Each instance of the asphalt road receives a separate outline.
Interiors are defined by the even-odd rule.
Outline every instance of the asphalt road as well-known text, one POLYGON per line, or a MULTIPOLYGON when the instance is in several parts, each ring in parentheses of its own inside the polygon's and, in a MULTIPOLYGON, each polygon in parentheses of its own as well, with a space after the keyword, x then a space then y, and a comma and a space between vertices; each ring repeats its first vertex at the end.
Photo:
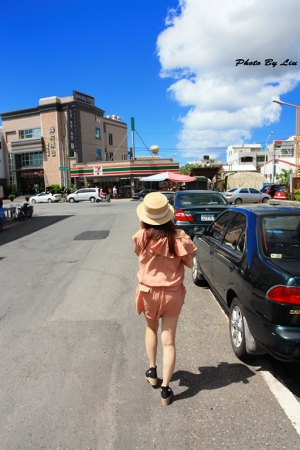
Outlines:
MULTIPOLYGON (((134 300, 138 262, 132 250, 131 237, 138 228, 135 201, 121 200, 103 204, 80 203, 36 204, 33 218, 22 223, 17 222, 4 228, 0 235, 0 350, 1 354, 0 377, 0 450, 44 449, 48 450, 173 449, 298 449, 300 444, 300 428, 297 415, 299 403, 299 365, 284 364, 267 357, 259 357, 246 366, 234 356, 230 345, 227 318, 207 287, 197 287, 192 283, 190 270, 186 269, 187 296, 177 331, 177 363, 171 385, 175 393, 174 402, 168 407, 161 406, 159 389, 154 389, 145 381, 144 373, 147 368, 144 346, 144 318, 136 316, 134 300), (295 417, 288 410, 288 405, 293 405, 295 417), (277 393, 278 384, 283 388, 277 393)), ((161 350, 159 350, 158 372, 161 376, 161 350)))

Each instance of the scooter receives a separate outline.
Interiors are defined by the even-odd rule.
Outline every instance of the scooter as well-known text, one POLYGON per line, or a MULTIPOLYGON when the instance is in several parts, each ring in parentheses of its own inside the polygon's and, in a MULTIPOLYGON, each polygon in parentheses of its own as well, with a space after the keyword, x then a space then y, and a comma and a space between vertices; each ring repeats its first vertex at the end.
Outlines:
POLYGON ((110 202, 111 200, 110 196, 109 195, 105 195, 103 196, 98 196, 96 200, 97 203, 104 202, 110 202))
POLYGON ((26 202, 22 205, 23 206, 17 205, 16 209, 17 217, 20 221, 31 218, 33 214, 34 209, 33 206, 26 202))

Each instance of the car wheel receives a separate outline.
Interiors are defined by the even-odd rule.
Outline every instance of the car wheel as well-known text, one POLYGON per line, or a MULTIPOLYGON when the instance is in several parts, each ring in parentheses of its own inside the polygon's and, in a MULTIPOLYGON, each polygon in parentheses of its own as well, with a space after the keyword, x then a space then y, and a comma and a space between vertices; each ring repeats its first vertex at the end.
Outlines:
POLYGON ((91 200, 89 201, 93 203, 97 200, 96 199, 95 197, 92 197, 88 200, 91 200))
POLYGON ((52 200, 50 198, 46 201, 48 201, 48 203, 52 203, 52 200))
POLYGON ((35 201, 37 200, 33 199, 32 198, 31 203, 35 204, 37 202, 35 201))
POLYGON ((234 352, 237 357, 242 360, 249 358, 249 354, 246 351, 246 340, 245 335, 244 320, 241 306, 239 300, 236 298, 234 298, 231 304, 229 315, 229 328, 231 345, 234 352))
POLYGON ((268 201, 268 197, 264 197, 262 200, 262 203, 267 203, 268 201))
POLYGON ((204 283, 203 282, 205 279, 199 267, 196 255, 195 254, 193 258, 192 275, 192 279, 195 285, 200 286, 204 283))
POLYGON ((144 197, 140 196, 139 199, 139 201, 143 201, 144 199, 144 197))
POLYGON ((237 198, 235 201, 235 204, 242 204, 242 199, 241 198, 237 198))
POLYGON ((70 203, 74 203, 75 202, 74 198, 70 198, 69 201, 70 203))

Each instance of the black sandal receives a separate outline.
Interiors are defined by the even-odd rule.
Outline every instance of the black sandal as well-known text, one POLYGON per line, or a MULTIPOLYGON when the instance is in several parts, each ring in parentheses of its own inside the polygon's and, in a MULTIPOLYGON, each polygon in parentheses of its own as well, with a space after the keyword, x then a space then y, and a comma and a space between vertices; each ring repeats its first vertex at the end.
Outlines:
POLYGON ((157 376, 157 366, 149 368, 146 372, 145 375, 145 376, 147 380, 152 386, 156 386, 158 381, 157 376))
POLYGON ((168 406, 172 397, 174 394, 172 390, 169 386, 163 387, 165 386, 161 386, 161 393, 162 405, 164 406, 168 406))

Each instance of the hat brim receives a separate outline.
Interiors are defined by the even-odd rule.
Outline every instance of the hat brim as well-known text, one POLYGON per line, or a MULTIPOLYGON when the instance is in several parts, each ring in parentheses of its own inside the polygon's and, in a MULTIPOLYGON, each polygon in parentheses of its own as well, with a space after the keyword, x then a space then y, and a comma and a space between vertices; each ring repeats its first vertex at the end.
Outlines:
POLYGON ((136 211, 139 218, 139 219, 145 223, 152 225, 160 225, 164 224, 168 222, 173 218, 174 214, 174 209, 169 203, 168 206, 168 211, 167 215, 162 218, 158 219, 152 219, 148 217, 145 213, 143 202, 141 202, 138 206, 136 211))

